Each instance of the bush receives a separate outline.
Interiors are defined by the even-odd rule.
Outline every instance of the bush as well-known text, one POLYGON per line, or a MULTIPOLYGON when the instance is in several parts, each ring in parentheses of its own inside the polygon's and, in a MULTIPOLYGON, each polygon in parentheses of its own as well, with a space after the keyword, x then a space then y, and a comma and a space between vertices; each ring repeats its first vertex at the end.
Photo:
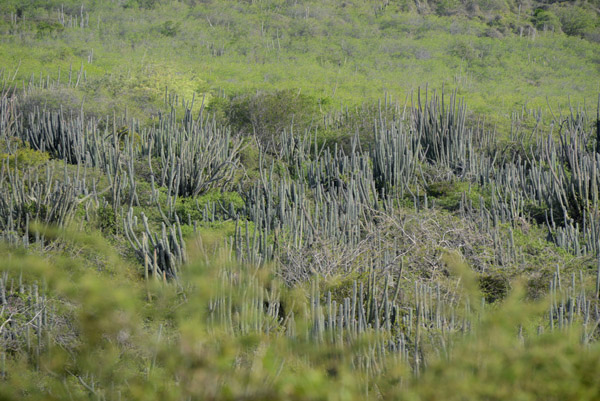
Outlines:
POLYGON ((598 16, 595 11, 585 10, 583 7, 570 6, 566 7, 557 7, 554 9, 559 19, 562 26, 562 29, 566 34, 574 36, 583 36, 587 33, 593 30, 597 23, 598 16))
POLYGON ((509 280, 505 277, 499 274, 486 274, 479 277, 479 287, 487 303, 493 303, 504 299, 508 293, 510 288, 509 280))
POLYGON ((74 89, 66 88, 58 89, 39 89, 27 92, 19 101, 19 108, 24 118, 24 121, 27 125, 30 114, 37 110, 58 111, 62 110, 67 115, 77 114, 81 109, 81 101, 74 89))
POLYGON ((57 22, 50 22, 42 21, 37 24, 36 38, 42 38, 48 35, 54 35, 58 33, 61 33, 64 29, 63 25, 57 22))
POLYGON ((106 206, 98 208, 97 213, 97 227, 105 234, 115 234, 117 229, 115 214, 113 209, 109 206, 106 206))
POLYGON ((31 168, 36 168, 41 166, 45 164, 49 159, 49 155, 48 153, 35 150, 28 148, 20 148, 16 150, 16 154, 10 155, 4 153, 0 153, 0 160, 8 160, 8 164, 11 169, 14 169, 15 167, 28 169, 31 168))
POLYGON ((540 9, 536 9, 532 21, 537 30, 550 30, 556 32, 560 32, 562 28, 562 25, 557 15, 551 11, 547 10, 540 9))
POLYGON ((477 50, 473 47, 472 43, 467 42, 463 40, 459 40, 450 46, 449 45, 448 53, 453 56, 458 57, 468 62, 475 60, 478 56, 477 50))
POLYGON ((436 9, 436 14, 442 16, 446 16, 455 15, 460 13, 464 10, 462 2, 458 0, 438 0, 435 5, 436 9))
POLYGON ((249 134, 255 134, 260 142, 264 145, 271 145, 277 142, 277 137, 285 130, 293 126, 297 130, 305 130, 318 115, 318 103, 313 97, 302 94, 295 90, 288 89, 268 92, 260 91, 253 95, 245 94, 232 97, 226 106, 227 121, 236 129, 242 133, 249 134))
POLYGON ((160 4, 160 0, 127 0, 123 5, 124 8, 134 8, 138 7, 144 9, 152 9, 156 8, 157 5, 160 4))
POLYGON ((173 21, 169 20, 163 23, 160 27, 159 31, 161 35, 168 37, 174 37, 177 35, 180 24, 178 23, 174 23, 173 21))

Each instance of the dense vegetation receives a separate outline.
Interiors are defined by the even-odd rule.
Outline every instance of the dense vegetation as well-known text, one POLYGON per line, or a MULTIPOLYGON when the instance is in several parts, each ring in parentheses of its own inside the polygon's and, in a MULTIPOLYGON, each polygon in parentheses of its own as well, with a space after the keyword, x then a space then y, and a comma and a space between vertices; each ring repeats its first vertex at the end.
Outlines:
POLYGON ((600 78, 598 2, 426 1, 199 1, 121 0, 109 1, 8 0, 0 3, 0 60, 4 67, 0 97, 0 398, 18 400, 391 399, 424 400, 448 399, 599 400, 600 344, 600 78))
POLYGON ((574 104, 595 104, 598 88, 599 45, 598 2, 566 3, 499 1, 324 1, 145 1, 5 0, 0 5, 2 34, 0 56, 7 73, 16 72, 17 81, 56 79, 78 86, 53 93, 40 92, 30 102, 79 109, 82 101, 87 112, 102 117, 128 109, 129 115, 146 121, 156 114, 163 101, 165 86, 189 100, 194 96, 237 98, 254 92, 289 89, 307 96, 317 109, 328 111, 375 101, 387 92, 402 100, 419 87, 455 89, 468 98, 471 110, 485 114, 488 122, 499 125, 499 131, 508 132, 511 112, 531 109, 567 107, 569 95, 574 104))

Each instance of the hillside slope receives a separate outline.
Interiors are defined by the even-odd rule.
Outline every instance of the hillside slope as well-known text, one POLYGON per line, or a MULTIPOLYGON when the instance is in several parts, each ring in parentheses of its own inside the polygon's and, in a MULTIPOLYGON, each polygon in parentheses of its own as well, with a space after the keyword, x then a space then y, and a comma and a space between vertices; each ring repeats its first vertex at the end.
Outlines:
POLYGON ((13 400, 465 400, 600 400, 597 378, 600 366, 600 130, 598 2, 573 3, 334 1, 189 1, 127 0, 75 2, 2 1, 0 115, 0 399, 13 400))

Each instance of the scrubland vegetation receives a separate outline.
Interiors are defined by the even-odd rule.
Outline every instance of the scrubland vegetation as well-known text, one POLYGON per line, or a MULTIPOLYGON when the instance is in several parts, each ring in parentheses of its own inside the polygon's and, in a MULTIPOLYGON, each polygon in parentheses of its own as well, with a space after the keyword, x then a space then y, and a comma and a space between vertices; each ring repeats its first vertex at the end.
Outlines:
POLYGON ((549 3, 500 1, 171 1, 149 0, 97 1, 7 0, 0 4, 0 55, 2 85, 0 93, 0 398, 12 400, 187 400, 266 399, 535 400, 600 400, 600 131, 600 30, 598 1, 549 3))

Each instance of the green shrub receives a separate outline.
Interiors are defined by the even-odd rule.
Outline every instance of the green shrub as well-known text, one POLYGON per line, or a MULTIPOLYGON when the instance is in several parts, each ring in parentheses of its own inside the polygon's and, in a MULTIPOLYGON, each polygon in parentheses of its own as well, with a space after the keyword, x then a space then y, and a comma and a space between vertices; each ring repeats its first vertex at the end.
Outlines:
POLYGON ((593 10, 589 10, 576 6, 559 6, 553 8, 559 19, 563 30, 566 34, 576 36, 583 36, 587 33, 593 30, 593 28, 598 24, 598 14, 593 10))
POLYGON ((97 209, 97 227, 105 234, 115 234, 117 229, 115 214, 112 208, 108 206, 104 206, 97 209))
POLYGON ((42 21, 37 24, 36 38, 42 38, 48 35, 53 35, 59 33, 61 33, 64 29, 63 25, 57 22, 52 22, 42 21))
POLYGON ((311 96, 302 94, 300 90, 285 89, 274 91, 260 91, 254 94, 243 94, 232 97, 227 105, 226 113, 230 124, 239 131, 246 134, 255 134, 262 144, 272 144, 278 140, 277 136, 284 130, 290 129, 293 125, 296 130, 304 130, 318 115, 318 101, 311 96))
POLYGON ((153 9, 157 7, 161 2, 161 0, 126 0, 123 4, 124 9, 125 8, 136 8, 138 7, 144 9, 153 9))
POLYGON ((478 51, 474 48, 473 44, 463 40, 459 40, 449 46, 448 53, 453 56, 457 57, 464 60, 468 62, 474 61, 478 56, 478 51))
POLYGON ((562 27, 561 22, 559 18, 556 14, 549 10, 540 9, 536 9, 532 21, 537 30, 547 30, 557 32, 561 32, 562 27))
MULTIPOLYGON (((230 107, 230 98, 218 95, 212 95, 210 98, 206 107, 206 112, 210 114, 212 118, 215 118, 218 123, 225 125, 229 123, 228 119, 228 115, 230 107)), ((203 87, 199 89, 204 89, 203 87)))
POLYGON ((222 208, 229 212, 231 206, 233 206, 234 213, 244 207, 244 202, 241 196, 236 192, 222 192, 218 189, 214 189, 196 198, 187 197, 178 198, 175 207, 176 212, 184 222, 188 222, 188 216, 191 221, 202 220, 204 211, 206 206, 212 207, 214 203, 216 206, 216 211, 219 215, 223 214, 222 208))
POLYGON ((487 303, 492 303, 503 300, 509 292, 509 282, 507 278, 500 274, 493 274, 489 273, 479 277, 479 287, 487 303))
POLYGON ((177 35, 180 25, 179 23, 174 23, 173 21, 169 20, 167 21, 166 21, 160 26, 159 31, 161 35, 168 37, 174 37, 177 35))
POLYGON ((0 161, 8 160, 8 163, 11 168, 17 167, 21 169, 37 168, 45 164, 50 158, 49 153, 35 150, 28 148, 21 147, 17 149, 16 154, 12 154, 0 153, 0 161))
POLYGON ((260 151, 254 143, 249 143, 240 151, 240 161, 247 171, 248 172, 255 171, 259 169, 260 155, 260 151))
POLYGON ((67 114, 73 114, 78 112, 81 108, 81 101, 76 91, 72 89, 64 88, 53 89, 55 90, 43 89, 32 90, 20 99, 20 109, 27 125, 30 114, 39 109, 41 110, 45 109, 49 111, 57 111, 62 109, 67 114))
POLYGON ((437 14, 443 16, 448 16, 457 14, 465 10, 462 3, 460 0, 438 0, 435 4, 435 9, 437 14))
POLYGON ((475 185, 471 186, 467 181, 456 181, 444 181, 431 183, 426 187, 427 195, 431 198, 435 198, 435 204, 443 208, 451 211, 459 208, 464 193, 475 205, 479 202, 480 189, 475 185))

